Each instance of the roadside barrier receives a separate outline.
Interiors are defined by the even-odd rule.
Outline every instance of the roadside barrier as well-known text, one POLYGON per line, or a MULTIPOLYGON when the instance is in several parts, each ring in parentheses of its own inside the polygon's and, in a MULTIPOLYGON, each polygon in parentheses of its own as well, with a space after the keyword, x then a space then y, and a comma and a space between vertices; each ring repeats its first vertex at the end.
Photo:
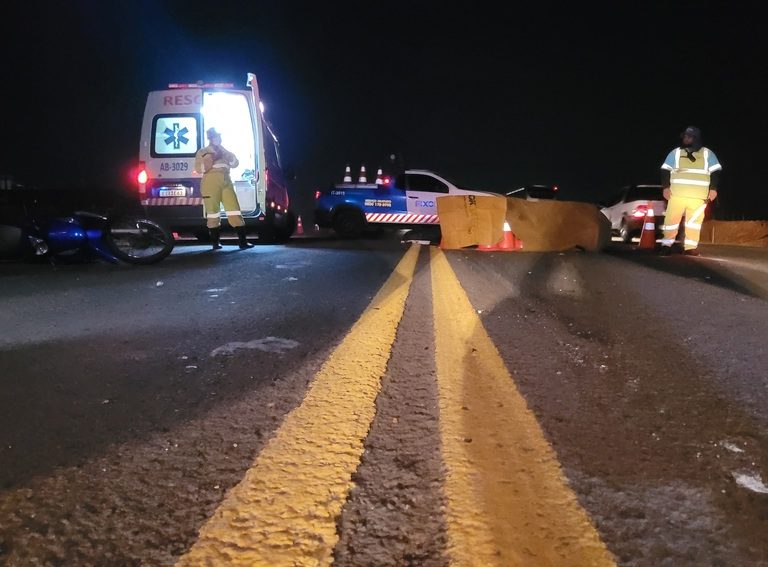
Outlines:
POLYGON ((296 233, 297 235, 301 235, 304 233, 302 221, 300 214, 297 219, 296 233))
POLYGON ((768 247, 768 220, 747 220, 739 221, 705 220, 702 224, 700 243, 705 243, 746 246, 753 247, 768 247))
POLYGON ((655 215, 652 208, 648 208, 642 227, 640 240, 637 249, 655 249, 656 243, 656 236, 655 215))

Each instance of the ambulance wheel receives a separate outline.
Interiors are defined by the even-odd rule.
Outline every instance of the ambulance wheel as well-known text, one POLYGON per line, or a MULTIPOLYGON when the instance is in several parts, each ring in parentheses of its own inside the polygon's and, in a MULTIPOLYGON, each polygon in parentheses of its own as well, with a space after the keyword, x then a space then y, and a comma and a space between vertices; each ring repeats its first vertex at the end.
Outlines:
POLYGON ((353 209, 345 209, 336 213, 333 220, 333 229, 341 238, 355 238, 361 235, 365 227, 365 219, 361 212, 353 209))
POLYGON ((274 244, 277 240, 276 234, 276 230, 273 222, 265 221, 262 225, 258 227, 257 232, 258 239, 260 243, 267 244, 274 244))
POLYGON ((279 242, 285 242, 289 240, 295 231, 297 222, 296 217, 292 212, 286 212, 283 224, 276 224, 274 227, 274 239, 279 242))
POLYGON ((203 243, 210 243, 211 239, 210 234, 207 228, 203 230, 197 230, 193 232, 194 237, 196 238, 198 242, 203 243))

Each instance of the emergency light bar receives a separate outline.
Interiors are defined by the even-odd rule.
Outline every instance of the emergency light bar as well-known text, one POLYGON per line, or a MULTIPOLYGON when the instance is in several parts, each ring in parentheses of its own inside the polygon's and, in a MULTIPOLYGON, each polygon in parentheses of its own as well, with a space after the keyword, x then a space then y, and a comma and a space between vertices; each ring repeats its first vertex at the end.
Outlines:
POLYGON ((170 89, 201 88, 234 88, 234 83, 205 83, 199 82, 197 83, 172 83, 168 85, 169 90, 170 89))

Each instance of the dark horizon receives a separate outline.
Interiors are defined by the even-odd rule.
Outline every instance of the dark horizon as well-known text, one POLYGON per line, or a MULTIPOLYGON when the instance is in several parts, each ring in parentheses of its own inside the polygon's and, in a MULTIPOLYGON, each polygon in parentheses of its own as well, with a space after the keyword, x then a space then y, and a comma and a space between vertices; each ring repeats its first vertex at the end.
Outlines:
POLYGON ((299 2, 217 3, 215 13, 203 12, 208 3, 141 1, 124 8, 87 0, 70 6, 13 0, 9 24, 11 41, 3 103, 6 138, 0 162, 0 174, 13 174, 22 182, 50 188, 92 187, 117 192, 130 192, 146 93, 173 82, 226 81, 244 85, 246 72, 256 72, 269 119, 280 137, 283 161, 298 173, 292 197, 302 213, 308 213, 314 189, 340 180, 347 163, 355 170, 364 162, 369 173, 387 165, 387 156, 395 152, 409 166, 433 170, 470 187, 501 192, 532 183, 558 184, 563 198, 596 202, 631 183, 659 183, 659 166, 685 126, 696 125, 724 165, 718 210, 721 216, 768 219, 768 199, 752 157, 766 154, 766 109, 760 97, 767 70, 759 62, 767 44, 750 9, 711 2, 678 2, 606 9, 542 3, 508 12, 486 9, 460 10, 438 3, 337 2, 330 6, 299 2))

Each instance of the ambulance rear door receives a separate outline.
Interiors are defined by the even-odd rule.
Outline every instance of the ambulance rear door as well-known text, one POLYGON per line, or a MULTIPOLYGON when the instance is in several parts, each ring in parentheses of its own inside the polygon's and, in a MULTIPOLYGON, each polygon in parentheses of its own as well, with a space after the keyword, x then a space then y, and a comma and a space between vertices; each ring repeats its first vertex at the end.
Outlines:
POLYGON ((203 94, 202 114, 203 118, 203 132, 212 127, 221 133, 223 147, 235 154, 240 164, 229 172, 234 185, 243 215, 250 216, 260 212, 256 196, 256 186, 259 180, 259 174, 258 131, 256 127, 255 109, 250 91, 230 90, 205 90, 203 94))
POLYGON ((149 92, 142 127, 139 157, 146 176, 145 182, 139 181, 143 204, 152 206, 183 205, 203 206, 199 191, 199 175, 194 170, 194 156, 203 143, 200 109, 201 89, 181 89, 149 92))

